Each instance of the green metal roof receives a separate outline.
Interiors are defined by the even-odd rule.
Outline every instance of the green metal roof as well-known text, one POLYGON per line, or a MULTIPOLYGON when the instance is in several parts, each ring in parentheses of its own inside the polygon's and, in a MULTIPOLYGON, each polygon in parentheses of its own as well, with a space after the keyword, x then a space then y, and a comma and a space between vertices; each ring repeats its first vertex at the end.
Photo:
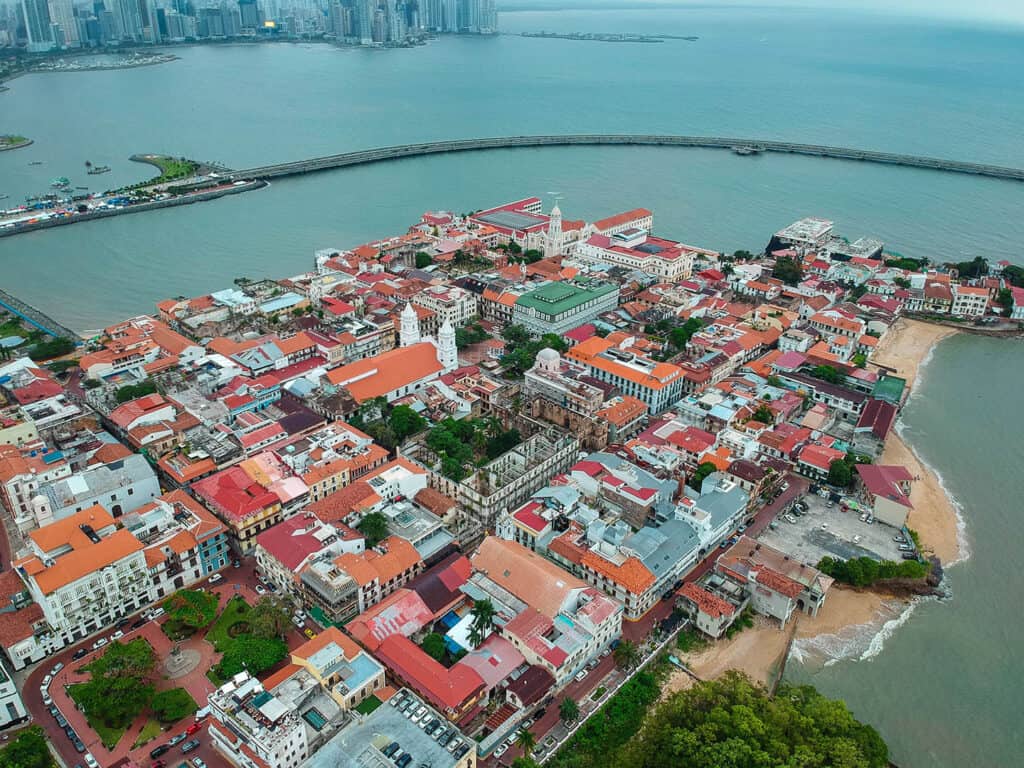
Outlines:
POLYGON ((550 315, 557 315, 570 310, 586 302, 614 291, 616 287, 610 284, 597 284, 588 287, 562 282, 553 282, 521 296, 516 301, 517 305, 534 309, 539 312, 550 315))

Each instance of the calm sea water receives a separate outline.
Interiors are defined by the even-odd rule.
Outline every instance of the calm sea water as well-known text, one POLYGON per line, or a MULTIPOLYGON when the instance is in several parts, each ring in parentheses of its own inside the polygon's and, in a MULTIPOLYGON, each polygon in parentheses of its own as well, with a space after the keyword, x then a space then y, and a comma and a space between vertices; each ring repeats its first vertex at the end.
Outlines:
MULTIPOLYGON (((197 47, 177 49, 178 63, 129 71, 35 75, 15 80, 0 98, 0 130, 32 136, 33 148, 0 154, 0 190, 13 200, 45 190, 55 175, 110 186, 146 178, 150 169, 126 161, 133 152, 164 152, 241 167, 395 143, 488 135, 569 132, 665 132, 790 139, 1024 166, 1024 33, 864 15, 735 8, 503 13, 504 30, 619 31, 699 35, 700 41, 626 45, 517 38, 446 39, 409 51, 350 51, 315 45, 197 47), (105 177, 86 177, 84 161, 113 166, 105 177)), ((277 182, 266 190, 184 208, 124 217, 0 240, 0 285, 75 328, 95 328, 132 314, 151 311, 157 299, 221 289, 237 276, 289 275, 310 269, 314 248, 343 247, 402 230, 429 208, 465 210, 528 195, 561 196, 566 216, 595 217, 638 205, 653 208, 659 233, 717 249, 758 248, 780 227, 806 214, 834 218, 842 235, 877 235, 898 252, 955 260, 978 255, 1022 261, 1024 184, 836 161, 775 156, 746 158, 709 150, 577 148, 510 151, 409 160, 277 182)), ((975 557, 952 571, 953 602, 921 606, 871 662, 842 662, 810 675, 828 693, 844 697, 891 742, 900 766, 1008 765, 1018 763, 1021 743, 1011 699, 1024 680, 1019 660, 1008 653, 1009 637, 1020 637, 1018 579, 1006 567, 1014 538, 1004 500, 1024 494, 1011 467, 1021 423, 1010 386, 1024 373, 1023 346, 964 339, 942 345, 919 397, 906 412, 910 437, 964 501, 975 557)))
POLYGON ((1024 495, 1024 480, 1020 474, 1022 417, 1011 404, 1019 400, 1019 378, 1024 375, 1024 341, 960 336, 941 341, 924 371, 919 387, 902 414, 905 435, 924 460, 939 471, 946 487, 963 506, 970 557, 946 572, 953 597, 944 602, 924 601, 885 640, 880 653, 866 660, 847 660, 822 668, 788 667, 791 678, 810 681, 829 694, 843 697, 857 714, 880 729, 900 766, 1017 766, 1024 751, 1024 734, 1019 727, 1020 689, 1024 676, 1024 662, 1019 651, 1024 624, 1020 608, 1020 500, 1024 495))

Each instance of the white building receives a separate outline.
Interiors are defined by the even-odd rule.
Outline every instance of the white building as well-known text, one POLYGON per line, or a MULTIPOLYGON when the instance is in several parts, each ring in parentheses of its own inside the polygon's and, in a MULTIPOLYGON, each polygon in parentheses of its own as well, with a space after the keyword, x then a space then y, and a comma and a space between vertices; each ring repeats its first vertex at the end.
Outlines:
POLYGON ((209 734, 216 749, 232 764, 241 768, 296 768, 308 758, 309 745, 305 723, 291 701, 287 702, 265 690, 261 682, 242 671, 210 695, 208 701, 211 712, 209 734))
POLYGON ((20 577, 36 603, 41 606, 47 623, 67 644, 76 641, 112 624, 120 617, 131 614, 151 601, 151 588, 143 544, 126 529, 118 529, 112 516, 98 504, 30 533, 27 542, 32 554, 17 560, 14 564, 20 577))
POLYGON ((980 317, 984 315, 989 303, 989 294, 986 288, 953 284, 952 289, 953 301, 951 311, 952 315, 966 317, 980 317))
POLYGON ((588 264, 607 264, 639 270, 671 282, 687 279, 691 274, 696 254, 712 255, 717 259, 718 253, 693 248, 680 243, 652 236, 645 229, 629 228, 612 235, 595 234, 574 247, 574 258, 588 264))
MULTIPOLYGON (((449 322, 456 327, 463 326, 478 314, 476 295, 458 286, 439 285, 428 287, 412 298, 412 302, 433 312, 437 315, 439 323, 449 322)), ((403 322, 405 316, 403 310, 403 322)))

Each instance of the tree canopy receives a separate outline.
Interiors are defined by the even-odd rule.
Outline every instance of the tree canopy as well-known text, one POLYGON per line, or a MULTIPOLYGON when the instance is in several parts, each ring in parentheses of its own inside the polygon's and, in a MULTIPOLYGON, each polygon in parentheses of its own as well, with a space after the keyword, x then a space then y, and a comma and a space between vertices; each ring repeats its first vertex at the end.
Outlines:
MULTIPOLYGON (((690 768, 758 768, 762 766, 834 766, 838 768, 885 768, 888 764, 888 748, 874 729, 857 721, 843 702, 827 699, 810 686, 782 686, 773 698, 741 673, 730 672, 718 680, 699 683, 690 689, 672 694, 649 715, 635 737, 615 757, 616 764, 642 768, 673 768, 684 765, 690 768)), ((608 765, 605 760, 594 765, 608 765)))
POLYGON ((367 539, 366 543, 368 547, 373 547, 389 535, 388 523, 386 517, 382 514, 378 512, 370 512, 356 525, 356 529, 360 531, 367 539))
POLYGON ((120 387, 116 390, 115 398, 118 403, 123 403, 157 392, 155 381, 148 379, 137 384, 131 384, 120 387))
POLYGON ((522 325, 510 325, 503 330, 502 336, 506 343, 506 351, 502 359, 502 363, 507 373, 515 377, 520 377, 533 366, 537 354, 541 349, 550 348, 562 353, 568 351, 568 344, 564 338, 556 334, 545 334, 536 340, 532 339, 528 331, 522 325))
POLYGON ((225 652, 217 668, 217 674, 224 680, 240 672, 247 671, 254 676, 258 675, 282 661, 287 655, 287 644, 278 638, 264 639, 249 635, 241 635, 232 642, 225 652))
POLYGON ((575 700, 567 697, 568 698, 563 699, 559 706, 559 715, 561 720, 567 722, 573 721, 579 717, 579 706, 575 700))
POLYGON ((149 705, 155 690, 151 680, 156 661, 155 655, 151 647, 144 639, 138 638, 126 644, 116 641, 110 645, 104 655, 86 666, 91 675, 90 681, 75 686, 74 699, 88 716, 113 727, 124 727, 141 711, 149 705))
POLYGON ((792 258, 786 256, 782 256, 777 259, 771 275, 789 285, 796 285, 802 280, 802 268, 798 259, 792 258))
POLYGON ((174 723, 194 713, 198 708, 197 704, 188 691, 182 688, 176 688, 156 693, 153 697, 150 705, 157 718, 163 723, 174 723))
POLYGON ((415 267, 418 269, 422 269, 433 264, 433 259, 428 253, 421 251, 415 254, 415 267))
POLYGON ((472 620, 469 632, 469 641, 474 648, 479 647, 490 634, 493 628, 494 617, 496 613, 494 606, 490 600, 485 599, 475 602, 471 610, 472 620))
POLYGON ((424 637, 421 646, 426 653, 439 662, 444 658, 446 651, 446 646, 443 636, 437 633, 430 633, 424 637))
POLYGON ((52 768, 54 761, 48 749, 44 733, 39 726, 32 726, 23 730, 0 751, 0 768, 52 768))
POLYGON ((164 600, 163 607, 169 617, 168 621, 187 629, 194 630, 202 628, 210 624, 217 616, 218 600, 215 594, 193 590, 180 590, 164 600))
POLYGON ((819 365, 810 370, 810 375, 814 377, 830 383, 836 384, 841 383, 843 376, 841 372, 833 366, 827 365, 819 365))
POLYGON ((703 462, 698 467, 694 474, 690 478, 687 484, 696 491, 701 491, 703 480, 709 475, 717 470, 716 464, 710 462, 703 462))
POLYGON ((291 622, 290 614, 280 598, 270 595, 262 596, 249 612, 248 619, 250 632, 255 638, 263 639, 284 638, 291 622))
POLYGON ((880 562, 869 557, 862 557, 843 560, 824 556, 816 566, 819 570, 841 582, 860 587, 869 586, 880 580, 899 578, 908 579, 920 579, 927 575, 929 568, 928 564, 916 560, 892 561, 884 561, 880 562))

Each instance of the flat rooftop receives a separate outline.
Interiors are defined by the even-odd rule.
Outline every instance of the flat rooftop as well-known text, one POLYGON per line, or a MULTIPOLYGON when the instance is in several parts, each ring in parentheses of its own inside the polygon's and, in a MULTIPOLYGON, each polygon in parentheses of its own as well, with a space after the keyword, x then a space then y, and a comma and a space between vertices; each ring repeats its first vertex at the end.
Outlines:
POLYGON ((547 217, 509 210, 499 210, 494 212, 474 216, 477 220, 500 227, 517 230, 523 230, 547 223, 547 217))

